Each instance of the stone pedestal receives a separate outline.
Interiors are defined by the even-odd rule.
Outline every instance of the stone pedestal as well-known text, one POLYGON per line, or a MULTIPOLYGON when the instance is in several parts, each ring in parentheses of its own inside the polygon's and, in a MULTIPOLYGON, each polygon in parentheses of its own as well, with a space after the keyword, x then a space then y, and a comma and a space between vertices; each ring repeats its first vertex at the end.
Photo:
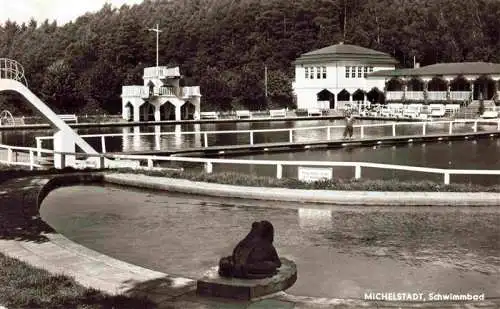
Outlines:
POLYGON ((203 296, 220 297, 243 300, 248 300, 270 294, 285 290, 292 286, 297 279, 297 271, 296 264, 292 261, 288 260, 284 258, 280 258, 282 265, 278 270, 278 273, 272 277, 263 279, 250 279, 228 278, 219 276, 218 271, 218 267, 215 267, 206 273, 202 278, 197 281, 197 294, 203 296))

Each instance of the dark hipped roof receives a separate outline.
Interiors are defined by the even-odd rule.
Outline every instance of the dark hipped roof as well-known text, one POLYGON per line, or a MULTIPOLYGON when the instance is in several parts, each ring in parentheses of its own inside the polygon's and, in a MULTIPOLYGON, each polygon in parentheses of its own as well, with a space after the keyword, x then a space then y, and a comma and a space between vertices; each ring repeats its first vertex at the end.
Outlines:
POLYGON ((354 60, 366 61, 372 63, 396 64, 398 62, 388 54, 378 51, 366 48, 360 46, 340 43, 302 54, 295 62, 299 64, 306 63, 313 63, 329 61, 354 60))
POLYGON ((462 62, 460 63, 440 63, 412 69, 381 70, 368 75, 371 76, 398 77, 407 76, 425 76, 448 75, 483 75, 500 74, 500 64, 495 63, 477 62, 462 62))

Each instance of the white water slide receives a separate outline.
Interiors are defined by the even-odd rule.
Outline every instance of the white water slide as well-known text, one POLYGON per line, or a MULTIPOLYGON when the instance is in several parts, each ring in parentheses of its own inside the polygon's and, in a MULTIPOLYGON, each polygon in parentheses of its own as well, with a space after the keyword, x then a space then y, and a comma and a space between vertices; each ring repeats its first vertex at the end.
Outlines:
MULTIPOLYGON (((97 154, 96 150, 92 147, 84 140, 64 121, 55 113, 32 92, 26 86, 27 83, 24 74, 24 69, 17 61, 0 57, 0 92, 5 91, 14 91, 23 96, 30 103, 32 108, 39 112, 43 117, 53 128, 56 132, 54 135, 54 150, 64 152, 75 152, 75 144, 84 152, 88 154, 97 154)), ((60 156, 55 155, 55 163, 56 167, 61 167, 60 156)), ((74 157, 68 156, 66 165, 71 166, 74 162, 74 157)))

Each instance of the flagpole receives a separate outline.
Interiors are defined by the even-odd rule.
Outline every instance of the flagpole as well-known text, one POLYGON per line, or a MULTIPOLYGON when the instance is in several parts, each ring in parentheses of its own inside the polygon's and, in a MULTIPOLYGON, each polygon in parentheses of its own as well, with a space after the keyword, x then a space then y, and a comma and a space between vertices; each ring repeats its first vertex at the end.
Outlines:
POLYGON ((156 32, 156 67, 160 66, 159 65, 159 33, 163 31, 159 30, 159 24, 156 24, 156 28, 150 28, 147 30, 156 32))
POLYGON ((265 66, 265 97, 269 96, 268 95, 267 86, 267 66, 265 66))

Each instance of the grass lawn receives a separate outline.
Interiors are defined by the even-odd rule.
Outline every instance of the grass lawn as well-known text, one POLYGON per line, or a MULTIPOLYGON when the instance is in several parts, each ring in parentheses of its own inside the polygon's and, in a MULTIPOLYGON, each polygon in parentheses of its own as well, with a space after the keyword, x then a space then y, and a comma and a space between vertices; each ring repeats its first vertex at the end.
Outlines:
POLYGON ((142 298, 135 298, 124 296, 110 296, 94 289, 89 289, 82 286, 75 282, 72 278, 61 275, 53 275, 44 270, 38 269, 12 258, 0 254, 0 305, 9 308, 59 308, 63 309, 76 308, 84 308, 88 309, 95 308, 128 308, 132 309, 149 308, 155 308, 154 303, 142 298))

